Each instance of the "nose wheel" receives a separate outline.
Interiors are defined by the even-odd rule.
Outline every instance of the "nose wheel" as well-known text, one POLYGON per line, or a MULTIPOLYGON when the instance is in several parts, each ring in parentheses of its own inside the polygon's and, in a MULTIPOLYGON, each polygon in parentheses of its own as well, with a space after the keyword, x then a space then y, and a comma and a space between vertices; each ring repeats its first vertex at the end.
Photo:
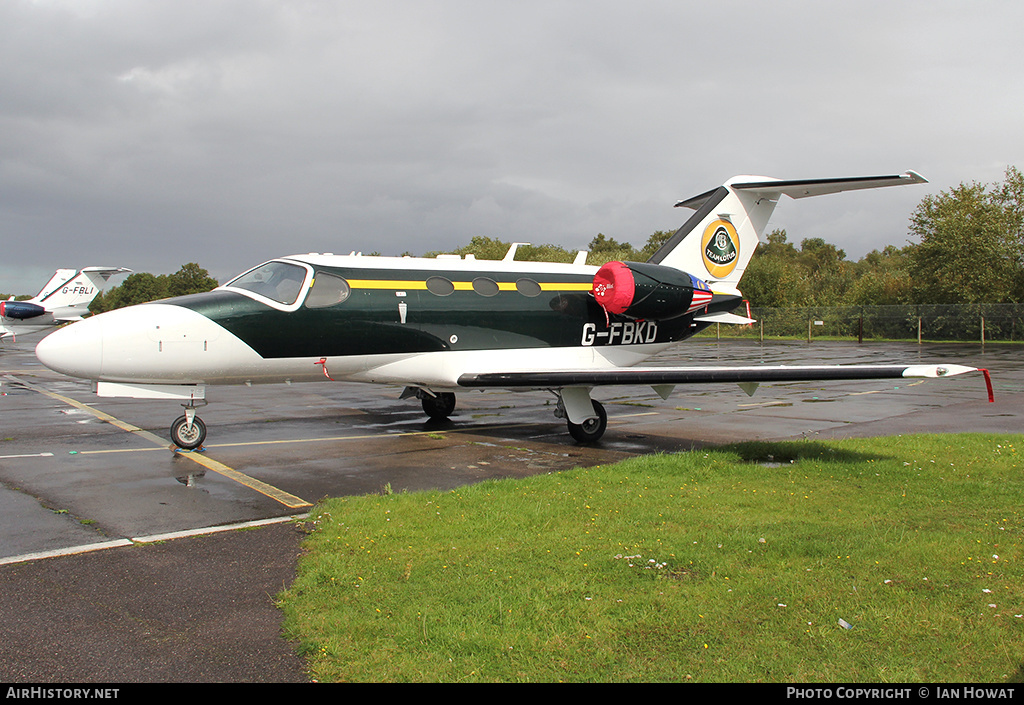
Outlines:
POLYGON ((173 422, 170 429, 170 438, 176 447, 186 450, 192 450, 201 447, 206 437, 207 430, 204 422, 195 415, 195 407, 191 405, 185 405, 185 413, 173 422))
POLYGON ((198 417, 194 417, 190 425, 187 416, 183 415, 175 420, 170 429, 170 436, 172 441, 177 447, 187 450, 192 450, 201 447, 206 437, 206 427, 203 421, 198 417))

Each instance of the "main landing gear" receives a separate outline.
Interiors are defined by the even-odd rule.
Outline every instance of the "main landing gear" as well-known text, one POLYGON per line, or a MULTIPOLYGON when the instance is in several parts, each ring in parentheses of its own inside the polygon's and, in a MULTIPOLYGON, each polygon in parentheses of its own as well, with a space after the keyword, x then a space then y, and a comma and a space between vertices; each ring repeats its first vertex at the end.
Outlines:
POLYGON ((438 421, 446 420, 454 410, 456 405, 456 398, 454 393, 438 393, 431 395, 425 392, 420 392, 420 397, 422 408, 431 420, 438 421))
POLYGON ((201 447, 206 437, 207 430, 204 422, 194 414, 196 408, 193 402, 189 404, 182 404, 185 408, 185 413, 173 422, 170 429, 170 437, 176 447, 185 450, 193 450, 201 447))
MULTIPOLYGON (((551 390, 559 397, 555 412, 555 416, 566 420, 568 432, 577 443, 584 444, 595 443, 601 439, 607 429, 607 414, 603 405, 598 401, 590 399, 588 390, 580 389, 564 389, 559 391, 551 390), (572 415, 566 409, 567 402, 573 410, 572 415), (573 422, 571 416, 576 416, 579 423, 573 422), (588 408, 592 410, 592 416, 587 414, 588 408)), ((446 421, 454 411, 456 404, 455 393, 445 392, 432 393, 419 388, 406 388, 401 398, 409 398, 414 396, 420 400, 423 410, 432 421, 446 421)))
POLYGON ((559 397, 554 413, 556 417, 565 419, 569 433, 576 442, 582 444, 596 443, 603 435, 607 427, 607 414, 602 404, 598 401, 590 399, 588 391, 580 389, 572 389, 566 388, 554 393, 559 397), (588 409, 592 411, 592 415, 588 415, 588 409), (577 419, 578 423, 573 421, 573 417, 577 419))
POLYGON ((585 444, 597 442, 603 435, 607 427, 607 414, 602 404, 598 401, 592 400, 593 407, 596 416, 586 420, 577 425, 567 418, 566 420, 569 433, 578 443, 585 444))

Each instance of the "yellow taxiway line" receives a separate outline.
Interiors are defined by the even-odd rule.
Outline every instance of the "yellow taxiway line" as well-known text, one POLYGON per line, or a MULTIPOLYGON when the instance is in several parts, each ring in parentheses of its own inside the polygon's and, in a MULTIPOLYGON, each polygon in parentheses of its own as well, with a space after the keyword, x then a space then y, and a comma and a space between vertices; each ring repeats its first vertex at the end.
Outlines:
MULTIPOLYGON (((290 508, 298 508, 312 506, 309 502, 231 468, 213 459, 196 452, 176 453, 179 457, 186 458, 238 483, 248 487, 290 508)), ((169 446, 166 441, 155 434, 120 420, 115 417, 76 400, 45 389, 8 374, 6 378, 26 388, 63 403, 87 412, 103 421, 155 444, 159 447, 151 450, 165 449, 169 446)))

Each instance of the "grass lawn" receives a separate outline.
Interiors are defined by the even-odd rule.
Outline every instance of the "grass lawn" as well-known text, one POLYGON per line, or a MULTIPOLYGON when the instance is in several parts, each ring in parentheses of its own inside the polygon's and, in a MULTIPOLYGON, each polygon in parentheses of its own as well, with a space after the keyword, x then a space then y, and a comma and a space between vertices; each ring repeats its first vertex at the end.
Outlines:
POLYGON ((322 681, 491 682, 652 682, 1020 682, 1024 674, 1024 558, 1021 551, 1024 437, 964 434, 816 442, 745 443, 713 451, 644 457, 617 464, 520 479, 485 482, 448 492, 390 494, 330 499, 311 512, 312 528, 294 585, 279 596, 288 636, 297 640, 315 678, 322 681))

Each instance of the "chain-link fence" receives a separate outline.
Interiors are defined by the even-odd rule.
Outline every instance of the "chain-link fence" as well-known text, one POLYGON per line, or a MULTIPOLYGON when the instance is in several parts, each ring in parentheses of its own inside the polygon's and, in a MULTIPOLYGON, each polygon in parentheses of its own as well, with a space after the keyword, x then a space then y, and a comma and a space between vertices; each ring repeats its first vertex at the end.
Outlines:
POLYGON ((775 337, 800 338, 826 337, 861 340, 882 339, 905 340, 1012 341, 1024 339, 1024 304, 974 304, 966 305, 849 306, 823 307, 752 308, 749 313, 757 322, 751 325, 712 326, 705 334, 738 337, 771 338, 775 337))

